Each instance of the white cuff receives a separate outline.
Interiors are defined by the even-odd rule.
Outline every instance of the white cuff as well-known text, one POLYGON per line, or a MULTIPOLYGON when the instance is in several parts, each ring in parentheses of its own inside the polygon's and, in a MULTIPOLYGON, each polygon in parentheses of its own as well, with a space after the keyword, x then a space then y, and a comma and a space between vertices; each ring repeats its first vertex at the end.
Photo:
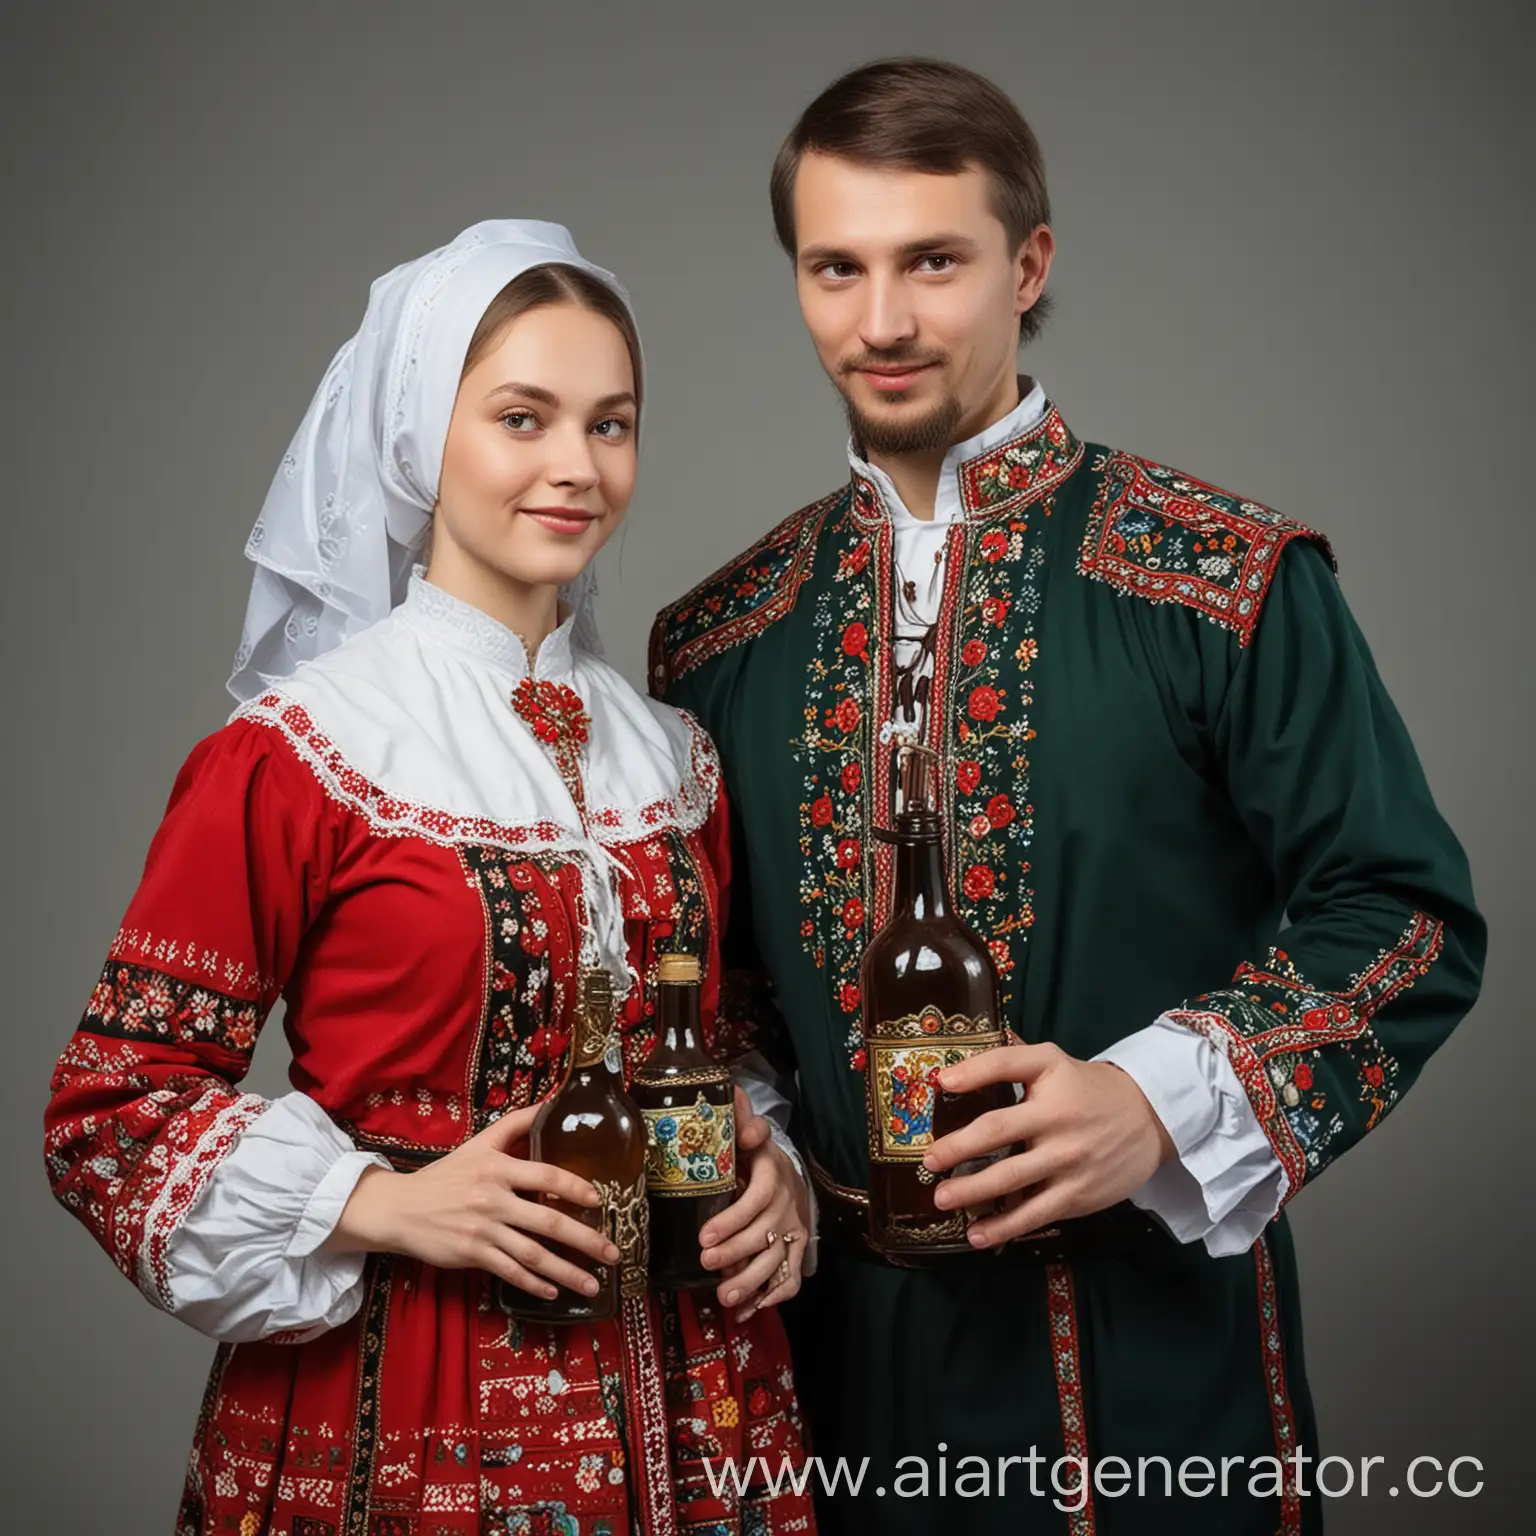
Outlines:
POLYGON ((1120 1066, 1136 1082, 1174 1142, 1177 1158, 1164 1164, 1131 1199, 1133 1204, 1160 1219, 1179 1242, 1202 1241, 1213 1258, 1245 1253, 1277 1213, 1288 1191, 1288 1181, 1228 1060, 1207 1038, 1164 1017, 1118 1042, 1093 1059, 1120 1066))
POLYGON ((819 1251, 819 1209, 814 1183, 807 1175, 802 1156, 786 1131, 793 1102, 784 1092, 784 1080, 760 1052, 752 1051, 734 1061, 730 1069, 733 1082, 741 1088, 754 1112, 768 1121, 773 1142, 783 1152, 797 1172, 806 1190, 809 1214, 809 1227, 801 1275, 807 1278, 815 1272, 819 1251))
POLYGON ((334 1228, 361 1174, 370 1166, 390 1166, 383 1157, 358 1151, 313 1099, 295 1091, 276 1100, 246 1130, 220 1164, 170 1240, 167 1255, 172 1312, 197 1330, 225 1342, 250 1342, 281 1333, 289 1343, 312 1338, 350 1319, 361 1305, 365 1254, 318 1252, 334 1228))

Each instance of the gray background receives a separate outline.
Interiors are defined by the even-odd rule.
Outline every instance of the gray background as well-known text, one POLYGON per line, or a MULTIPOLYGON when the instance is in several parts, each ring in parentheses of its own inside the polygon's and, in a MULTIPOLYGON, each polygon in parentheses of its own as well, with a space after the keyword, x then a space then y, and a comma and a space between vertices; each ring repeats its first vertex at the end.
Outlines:
MULTIPOLYGON (((176 767, 196 739, 218 726, 248 581, 239 550, 290 433, 331 352, 356 326, 371 277, 486 216, 556 217, 633 287, 652 367, 641 488, 625 540, 603 556, 609 654, 638 682, 651 613, 772 523, 843 478, 841 418, 800 326, 786 263, 772 244, 765 187, 771 157, 798 109, 841 68, 898 50, 937 52, 986 70, 1014 94, 1044 142, 1056 212, 1058 315, 1029 359, 1081 433, 1187 468, 1322 526, 1334 539, 1347 592, 1416 739, 1442 806, 1468 846, 1493 942, 1483 1000, 1397 1114, 1293 1208, 1304 1268, 1309 1365, 1328 1450, 1349 1456, 1478 1455, 1489 1469, 1481 1498, 1333 1503, 1333 1532, 1516 1530, 1534 1333, 1524 1268, 1530 1241, 1532 1035, 1525 1002, 1532 918, 1528 808, 1529 375, 1529 24, 1517 4, 1006 4, 503 4, 10 6, 0 27, 7 322, 0 360, 10 543, 4 568, 7 1051, 0 1152, 11 1171, 1 1286, 7 1530, 168 1532, 211 1344, 147 1306, 48 1195, 39 1154, 46 1085, 130 894, 176 767)), ((282 1034, 268 1030, 252 1080, 264 1092, 284 1086, 282 1034)))

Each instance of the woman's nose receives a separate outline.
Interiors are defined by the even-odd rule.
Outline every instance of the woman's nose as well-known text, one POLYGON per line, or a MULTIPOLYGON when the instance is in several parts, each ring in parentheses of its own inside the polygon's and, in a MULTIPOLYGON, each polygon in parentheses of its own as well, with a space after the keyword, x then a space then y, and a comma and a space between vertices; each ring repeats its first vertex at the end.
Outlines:
POLYGON ((551 434, 548 473, 551 483, 582 490, 589 489, 598 483, 599 475, 588 435, 583 432, 568 434, 551 434))

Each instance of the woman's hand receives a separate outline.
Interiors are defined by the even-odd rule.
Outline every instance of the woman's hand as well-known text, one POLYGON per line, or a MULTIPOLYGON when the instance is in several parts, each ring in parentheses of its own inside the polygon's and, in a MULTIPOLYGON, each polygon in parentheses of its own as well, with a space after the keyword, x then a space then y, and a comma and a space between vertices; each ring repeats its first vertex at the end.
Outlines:
POLYGON ((745 1190, 733 1204, 708 1222, 700 1234, 703 1265, 724 1275, 717 1292, 723 1306, 739 1306, 735 1320, 744 1321, 759 1309, 786 1301, 799 1291, 809 1228, 809 1199, 803 1180, 783 1152, 773 1142, 768 1121, 753 1112, 740 1088, 735 1089, 738 1157, 749 1176, 745 1190))
POLYGON ((593 1185, 570 1172, 520 1157, 539 1107, 534 1106, 507 1114, 433 1164, 408 1174, 371 1167, 361 1176, 326 1246, 333 1251, 376 1251, 401 1253, 441 1268, 480 1268, 535 1296, 554 1300, 559 1285, 590 1296, 600 1288, 595 1277, 545 1247, 552 1242, 603 1263, 616 1263, 621 1253, 601 1232, 543 1203, 541 1194, 553 1195, 575 1207, 597 1208, 602 1200, 593 1185))

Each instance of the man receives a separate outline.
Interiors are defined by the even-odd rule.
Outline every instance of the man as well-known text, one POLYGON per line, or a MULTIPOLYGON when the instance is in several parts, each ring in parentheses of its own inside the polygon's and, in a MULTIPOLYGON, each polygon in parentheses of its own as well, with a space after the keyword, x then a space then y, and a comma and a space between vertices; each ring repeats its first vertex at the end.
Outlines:
POLYGON ((820 1458, 871 1458, 862 1488, 823 1501, 824 1531, 927 1532, 946 1510, 972 1531, 1272 1536, 1321 1528, 1306 1458, 1316 1456, 1291 1237, 1280 1207, 1386 1115, 1477 996, 1485 942, 1462 851, 1434 807, 1410 743, 1341 596, 1323 537, 1267 508, 1148 461, 1082 441, 1014 358, 1040 326, 1053 247, 1040 151, 1012 102, 982 77, 942 63, 909 59, 865 67, 832 84, 802 115, 773 168, 773 211, 819 360, 844 398, 852 433, 850 483, 795 515, 660 616, 653 639, 653 688, 697 713, 720 747, 737 818, 732 930, 739 1001, 798 1071, 799 1127, 815 1174, 822 1234, 798 1364, 820 1458), (949 878, 963 918, 990 942, 1013 1043, 947 1069, 945 1088, 1018 1083, 1020 1101, 933 1145, 926 1164, 937 1175, 985 1152, 1023 1148, 934 1188, 941 1209, 1005 1195, 1012 1208, 970 1225, 974 1253, 952 1268, 893 1267, 858 1242, 867 1157, 859 960, 890 908, 893 724, 941 753, 949 878))

